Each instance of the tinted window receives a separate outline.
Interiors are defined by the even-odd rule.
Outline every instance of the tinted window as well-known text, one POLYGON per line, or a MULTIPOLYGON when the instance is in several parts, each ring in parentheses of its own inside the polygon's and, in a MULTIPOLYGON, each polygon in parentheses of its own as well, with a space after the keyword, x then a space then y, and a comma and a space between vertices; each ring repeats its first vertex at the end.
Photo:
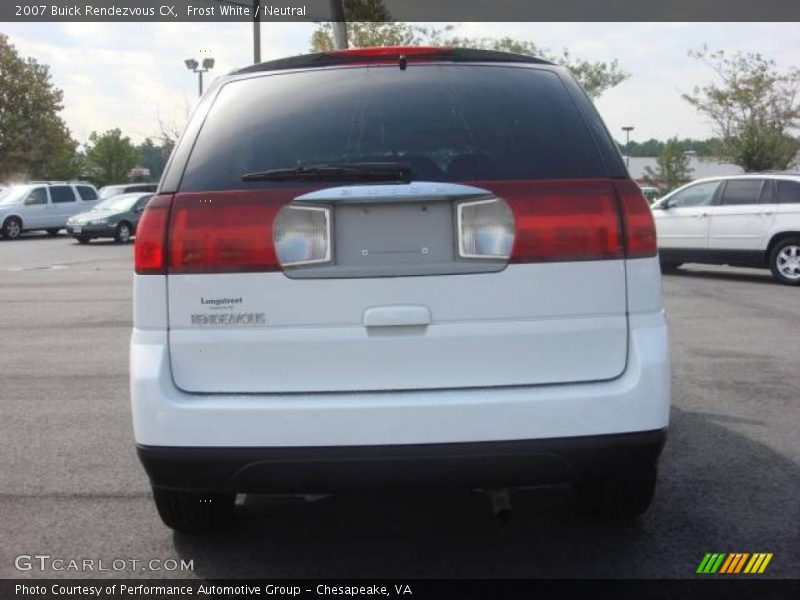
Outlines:
POLYGON ((140 199, 136 204, 134 208, 135 211, 139 211, 143 210, 147 203, 152 197, 152 195, 148 195, 140 199))
POLYGON ((223 87, 200 132, 181 184, 182 191, 242 187, 242 173, 325 163, 386 160, 411 163, 415 180, 451 181, 607 177, 601 156, 562 81, 555 73, 524 68, 465 65, 414 65, 403 71, 395 66, 325 70, 267 76, 228 83, 223 87))
POLYGON ((728 180, 724 189, 721 202, 722 205, 737 205, 758 204, 760 199, 761 191, 763 180, 753 179, 746 179, 744 180, 728 180))
POLYGON ((77 190, 82 200, 86 201, 95 200, 98 198, 96 191, 92 188, 88 186, 77 186, 77 190))
POLYGON ((75 197, 72 188, 69 186, 51 186, 50 189, 51 201, 54 203, 58 203, 75 202, 75 197))
POLYGON ((45 188, 39 187, 41 188, 36 188, 31 191, 24 202, 25 205, 36 205, 47 204, 47 193, 45 188))
POLYGON ((706 206, 711 204, 716 190, 719 185, 719 181, 711 181, 693 185, 679 192, 670 198, 669 203, 669 207, 685 207, 706 206))
POLYGON ((141 185, 131 186, 126 190, 129 192, 144 192, 155 191, 155 184, 143 184, 141 185))
POLYGON ((800 183, 791 181, 777 181, 777 203, 800 203, 800 183))

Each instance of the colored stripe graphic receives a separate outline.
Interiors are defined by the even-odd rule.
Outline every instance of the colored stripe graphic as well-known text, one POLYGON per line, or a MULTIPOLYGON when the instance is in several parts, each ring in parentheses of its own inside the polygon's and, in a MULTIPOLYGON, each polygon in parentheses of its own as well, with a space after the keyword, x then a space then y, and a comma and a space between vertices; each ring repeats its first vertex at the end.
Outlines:
POLYGON ((737 574, 741 573, 750 574, 760 574, 765 572, 767 566, 773 557, 773 553, 706 553, 701 562, 697 568, 696 573, 701 574, 737 574))
POLYGON ((720 570, 720 573, 728 573, 734 563, 735 563, 738 556, 737 554, 729 554, 728 557, 723 564, 720 570))
POLYGON ((759 570, 758 573, 763 573, 765 570, 768 564, 771 560, 773 556, 773 553, 768 553, 765 558, 761 565, 759 570))
POLYGON ((749 555, 749 553, 731 553, 719 571, 722 574, 729 574, 738 572, 743 566, 746 559, 749 555))
POLYGON ((711 574, 716 573, 727 555, 724 553, 707 553, 701 562, 696 572, 698 573, 711 574))
POLYGON ((741 558, 735 568, 735 570, 730 571, 736 573, 740 573, 747 559, 750 555, 749 553, 742 553, 741 558))
POLYGON ((706 573, 705 569, 707 565, 708 562, 710 561, 711 553, 706 553, 696 571, 696 573, 706 573))
POLYGON ((752 574, 761 573, 765 571, 767 565, 773 557, 773 553, 755 553, 743 572, 752 574))

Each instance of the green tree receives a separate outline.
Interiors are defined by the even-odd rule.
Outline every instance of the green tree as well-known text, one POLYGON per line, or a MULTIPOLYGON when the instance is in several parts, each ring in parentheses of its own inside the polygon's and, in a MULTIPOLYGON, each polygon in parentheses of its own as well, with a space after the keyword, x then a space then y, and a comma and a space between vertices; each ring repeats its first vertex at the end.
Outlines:
MULTIPOLYGON (((473 38, 455 35, 453 27, 435 28, 394 21, 381 0, 345 0, 345 14, 347 19, 348 41, 351 47, 414 45, 432 45, 504 51, 534 56, 566 66, 570 69, 592 98, 597 98, 605 91, 626 80, 630 75, 619 68, 617 60, 593 62, 574 57, 565 49, 555 52, 539 47, 534 42, 507 37, 501 38, 473 38)), ((333 29, 331 23, 322 23, 311 37, 311 50, 317 52, 333 50, 333 29)))
POLYGON ((657 159, 657 165, 655 170, 648 166, 645 170, 645 180, 649 183, 658 187, 663 193, 667 193, 687 182, 692 171, 689 165, 689 158, 681 148, 678 138, 672 138, 665 143, 663 148, 657 159))
POLYGON ((150 138, 146 138, 145 141, 137 146, 140 158, 139 165, 150 170, 150 180, 157 181, 162 175, 172 147, 171 143, 164 142, 160 145, 156 145, 150 138))
POLYGON ((22 58, 4 34, 0 34, 0 181, 16 179, 68 179, 76 176, 81 169, 75 153, 77 146, 59 113, 62 109, 63 92, 53 86, 49 68, 31 58, 22 58))
POLYGON ((86 171, 90 179, 100 186, 128 181, 130 170, 137 165, 140 155, 138 150, 131 142, 129 137, 123 137, 120 129, 113 129, 99 135, 95 132, 91 133, 85 152, 86 171))
POLYGON ((718 81, 695 89, 692 94, 683 94, 684 99, 711 120, 721 140, 723 156, 746 171, 779 170, 787 169, 796 162, 800 141, 790 134, 800 126, 800 69, 794 68, 784 72, 779 71, 774 62, 756 53, 726 55, 724 51, 711 52, 705 48, 698 51, 690 51, 690 56, 707 64, 716 74, 718 81))
MULTIPOLYGON (((678 148, 682 151, 694 151, 698 156, 711 157, 721 156, 721 144, 719 138, 710 138, 703 140, 686 138, 677 142, 678 148)), ((617 141, 621 153, 626 154, 632 157, 649 157, 658 156, 663 150, 666 143, 652 138, 643 142, 631 141, 627 148, 624 142, 617 141)))

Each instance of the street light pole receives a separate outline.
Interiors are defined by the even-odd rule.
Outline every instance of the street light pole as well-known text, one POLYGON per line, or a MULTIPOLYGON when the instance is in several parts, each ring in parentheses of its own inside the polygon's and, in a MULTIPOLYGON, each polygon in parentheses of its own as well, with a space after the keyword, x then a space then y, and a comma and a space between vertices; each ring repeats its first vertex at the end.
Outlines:
POLYGON ((215 63, 215 58, 204 58, 202 64, 202 68, 200 68, 200 63, 194 59, 187 59, 184 61, 187 68, 188 69, 198 74, 198 86, 199 96, 203 96, 203 74, 213 68, 215 63))
POLYGON ((252 0, 253 14, 253 60, 255 65, 261 62, 261 44, 260 21, 260 11, 258 10, 259 0, 252 0))
POLYGON ((348 44, 346 24, 346 18, 343 4, 343 0, 330 0, 330 7, 332 15, 332 22, 334 42, 334 48, 338 50, 343 50, 348 48, 348 44))
POLYGON ((626 134, 626 166, 630 167, 630 156, 629 152, 630 150, 629 146, 630 140, 630 132, 635 128, 632 126, 623 126, 622 129, 626 134))

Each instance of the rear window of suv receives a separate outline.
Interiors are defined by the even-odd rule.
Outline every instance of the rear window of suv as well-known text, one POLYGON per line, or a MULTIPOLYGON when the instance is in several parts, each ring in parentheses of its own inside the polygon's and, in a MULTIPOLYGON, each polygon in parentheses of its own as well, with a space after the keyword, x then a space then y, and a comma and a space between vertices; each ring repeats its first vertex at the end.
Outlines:
MULTIPOLYGON (((497 66, 412 64, 404 71, 395 66, 333 69, 275 74, 230 82, 221 89, 196 140, 181 183, 181 192, 240 188, 243 173, 340 162, 401 161, 413 165, 413 179, 432 181, 510 180, 607 177, 607 171, 590 132, 558 74, 529 68, 497 66)), ((261 186, 282 185, 274 182, 255 184, 261 186)))
POLYGON ((800 203, 800 183, 793 181, 777 181, 777 202, 783 204, 796 203, 800 203))

